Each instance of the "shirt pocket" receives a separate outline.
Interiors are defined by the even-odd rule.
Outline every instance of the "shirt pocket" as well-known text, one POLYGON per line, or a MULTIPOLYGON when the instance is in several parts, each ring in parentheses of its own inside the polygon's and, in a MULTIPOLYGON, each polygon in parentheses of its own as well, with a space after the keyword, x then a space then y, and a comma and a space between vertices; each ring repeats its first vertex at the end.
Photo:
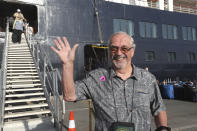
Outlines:
POLYGON ((141 106, 141 108, 150 107, 150 94, 149 90, 145 89, 136 89, 136 91, 133 97, 134 97, 134 102, 133 100, 134 104, 135 109, 136 108, 140 108, 141 106))

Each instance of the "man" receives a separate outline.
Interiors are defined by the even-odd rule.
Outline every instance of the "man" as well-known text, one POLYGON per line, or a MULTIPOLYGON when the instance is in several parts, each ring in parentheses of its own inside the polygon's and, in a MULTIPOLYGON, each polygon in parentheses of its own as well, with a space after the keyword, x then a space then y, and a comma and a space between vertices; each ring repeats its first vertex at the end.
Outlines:
POLYGON ((14 13, 13 17, 15 18, 13 26, 13 31, 12 40, 14 43, 18 43, 16 42, 20 43, 21 41, 21 35, 23 31, 24 21, 26 21, 26 20, 21 12, 20 8, 19 10, 18 8, 16 13, 14 13))
POLYGON ((112 35, 109 41, 109 50, 110 56, 112 63, 112 68, 108 69, 97 69, 90 72, 87 77, 80 81, 74 83, 73 76, 74 61, 75 57, 75 52, 78 46, 77 43, 72 49, 64 36, 63 41, 58 37, 54 42, 58 49, 51 47, 54 52, 58 54, 63 64, 63 72, 62 79, 64 98, 67 101, 76 101, 86 99, 92 99, 93 104, 95 111, 95 118, 96 120, 95 131, 109 131, 112 127, 114 123, 119 122, 123 122, 134 123, 135 129, 137 131, 150 131, 151 116, 150 113, 154 114, 156 125, 160 131, 166 131, 165 127, 167 127, 167 118, 164 104, 163 103, 155 77, 151 73, 139 68, 132 64, 132 59, 134 55, 135 45, 133 39, 127 34, 123 32, 119 32, 112 35))

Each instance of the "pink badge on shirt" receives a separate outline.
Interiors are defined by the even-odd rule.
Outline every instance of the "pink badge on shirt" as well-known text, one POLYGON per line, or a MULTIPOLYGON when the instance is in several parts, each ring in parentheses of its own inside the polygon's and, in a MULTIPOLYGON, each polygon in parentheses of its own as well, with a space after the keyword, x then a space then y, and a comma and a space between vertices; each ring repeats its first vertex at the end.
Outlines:
POLYGON ((100 81, 104 82, 106 80, 105 76, 101 76, 100 79, 100 81))

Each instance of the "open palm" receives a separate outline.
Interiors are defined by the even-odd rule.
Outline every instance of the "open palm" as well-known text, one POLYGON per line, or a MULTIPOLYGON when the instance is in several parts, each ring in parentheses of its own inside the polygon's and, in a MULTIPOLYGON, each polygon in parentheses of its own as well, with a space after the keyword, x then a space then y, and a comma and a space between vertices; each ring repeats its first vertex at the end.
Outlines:
POLYGON ((75 59, 75 53, 78 46, 78 44, 76 44, 72 47, 74 48, 71 48, 69 43, 66 38, 66 37, 61 38, 64 40, 62 41, 60 37, 57 37, 56 41, 55 39, 54 41, 55 45, 56 43, 57 49, 55 47, 51 46, 51 48, 59 57, 63 64, 73 64, 75 59))

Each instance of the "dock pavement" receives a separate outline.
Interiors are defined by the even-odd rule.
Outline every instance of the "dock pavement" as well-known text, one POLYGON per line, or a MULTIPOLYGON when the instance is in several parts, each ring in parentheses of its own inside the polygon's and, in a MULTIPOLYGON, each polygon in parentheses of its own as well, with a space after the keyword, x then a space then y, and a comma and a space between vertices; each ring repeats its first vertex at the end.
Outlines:
MULTIPOLYGON (((168 125, 172 128, 172 131, 197 131, 197 103, 184 101, 178 100, 170 100, 164 99, 164 102, 167 108, 168 121, 168 125)), ((71 109, 74 113, 76 130, 79 131, 89 131, 89 128, 92 128, 92 131, 94 131, 94 117, 92 116, 93 119, 92 124, 93 125, 89 126, 89 114, 88 101, 83 101, 81 102, 74 103, 70 102, 66 103, 66 113, 64 121, 64 125, 67 127, 68 127, 69 117, 69 111, 71 111, 71 109)), ((154 131, 155 129, 155 127, 153 119, 152 120, 151 129, 154 131)), ((63 129, 63 131, 66 131, 66 129, 63 129)))

